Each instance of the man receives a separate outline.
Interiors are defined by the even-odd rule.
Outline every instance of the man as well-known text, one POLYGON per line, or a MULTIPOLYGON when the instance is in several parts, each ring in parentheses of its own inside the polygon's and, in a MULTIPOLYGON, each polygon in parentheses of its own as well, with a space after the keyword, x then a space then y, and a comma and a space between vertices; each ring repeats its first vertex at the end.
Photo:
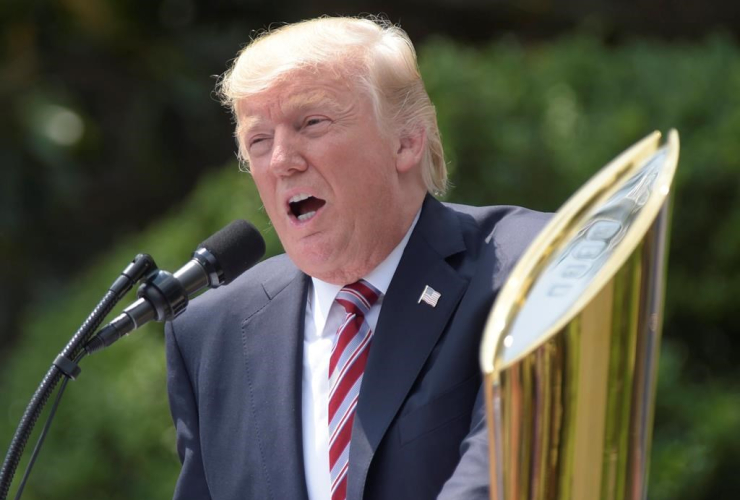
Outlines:
POLYGON ((401 29, 369 19, 323 18, 280 28, 255 40, 243 50, 219 87, 234 115, 240 155, 248 164, 266 210, 287 254, 264 261, 230 285, 202 296, 167 329, 168 387, 183 468, 175 494, 176 499, 377 500, 488 499, 487 439, 477 356, 482 330, 494 297, 517 259, 546 220, 543 215, 512 207, 477 208, 442 205, 429 194, 445 191, 446 171, 435 113, 419 75, 413 46, 401 29))

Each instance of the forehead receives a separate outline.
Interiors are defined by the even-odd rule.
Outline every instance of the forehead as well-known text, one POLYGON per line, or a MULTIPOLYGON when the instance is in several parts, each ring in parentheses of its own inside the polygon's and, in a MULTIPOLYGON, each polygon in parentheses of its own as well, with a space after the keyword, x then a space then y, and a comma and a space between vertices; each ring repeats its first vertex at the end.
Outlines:
POLYGON ((351 107, 360 100, 363 94, 357 84, 349 78, 335 75, 319 75, 306 72, 302 72, 284 79, 264 91, 239 101, 236 106, 237 117, 240 127, 247 127, 256 122, 268 120, 276 120, 294 113, 310 110, 319 110, 329 112, 342 112, 351 107))

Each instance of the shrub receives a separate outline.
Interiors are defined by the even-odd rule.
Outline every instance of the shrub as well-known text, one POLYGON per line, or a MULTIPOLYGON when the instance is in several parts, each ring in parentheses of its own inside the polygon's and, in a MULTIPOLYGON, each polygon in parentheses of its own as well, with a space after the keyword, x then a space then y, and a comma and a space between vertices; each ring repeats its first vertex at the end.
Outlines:
MULTIPOLYGON (((740 483, 731 466, 740 459, 737 428, 740 423, 740 399, 731 389, 739 379, 733 358, 740 342, 735 316, 740 294, 740 98, 740 55, 735 44, 721 36, 693 46, 638 42, 607 48, 589 37, 573 36, 554 43, 525 47, 512 39, 473 49, 438 38, 421 47, 420 58, 427 87, 437 107, 454 186, 448 200, 476 204, 517 204, 552 212, 602 165, 653 129, 679 129, 682 149, 676 183, 666 315, 651 478, 650 499, 736 498, 740 483)), ((165 395, 165 371, 161 327, 149 325, 112 348, 84 361, 80 381, 71 384, 24 498, 76 498, 82 493, 93 499, 163 498, 170 497, 179 468, 165 395)), ((235 217, 250 219, 266 234, 269 255, 281 251, 249 178, 230 163, 220 174, 204 179, 184 203, 139 234, 126 239, 56 297, 28 309, 22 340, 3 370, 0 386, 5 413, 0 421, 0 443, 7 443, 41 375, 125 264, 139 251, 151 252, 162 268, 171 270, 183 263, 198 241, 235 217)))

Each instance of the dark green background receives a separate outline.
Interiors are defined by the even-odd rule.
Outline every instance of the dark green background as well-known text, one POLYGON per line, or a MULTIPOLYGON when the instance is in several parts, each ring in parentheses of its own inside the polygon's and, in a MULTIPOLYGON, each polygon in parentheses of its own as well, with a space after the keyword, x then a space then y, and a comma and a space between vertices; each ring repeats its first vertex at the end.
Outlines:
MULTIPOLYGON (((407 29, 417 44, 424 79, 437 108, 454 187, 446 199, 473 204, 517 204, 551 212, 613 156, 653 130, 679 129, 682 151, 676 181, 667 300, 649 498, 658 500, 731 499, 740 497, 740 394, 738 381, 740 268, 740 54, 737 39, 738 6, 706 3, 705 7, 666 2, 429 1, 383 5, 380 1, 355 7, 328 2, 316 5, 246 1, 27 0, 0 4, 0 375, 0 448, 4 453, 27 402, 48 366, 126 263, 141 250, 153 255, 162 268, 175 270, 203 238, 234 218, 250 219, 263 231, 271 254, 281 251, 248 175, 238 170, 229 116, 211 95, 215 80, 252 32, 274 21, 290 21, 325 13, 383 12, 407 29)), ((24 499, 110 498, 169 498, 178 468, 166 399, 161 326, 154 324, 85 362, 80 380, 71 383, 24 499)))

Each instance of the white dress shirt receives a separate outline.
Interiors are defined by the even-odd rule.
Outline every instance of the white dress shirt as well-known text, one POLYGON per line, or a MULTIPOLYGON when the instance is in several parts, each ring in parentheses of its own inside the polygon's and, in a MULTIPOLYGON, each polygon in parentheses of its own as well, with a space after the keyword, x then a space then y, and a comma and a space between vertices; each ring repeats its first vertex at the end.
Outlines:
MULTIPOLYGON (((329 463, 328 401, 329 389, 328 369, 331 351, 340 325, 345 316, 345 309, 334 300, 343 286, 327 283, 312 277, 306 307, 303 351, 302 406, 303 454, 309 500, 330 500, 331 484, 329 463)), ((406 235, 384 261, 363 278, 381 292, 379 299, 365 318, 374 333, 385 295, 406 246, 419 217, 418 212, 406 235)))

